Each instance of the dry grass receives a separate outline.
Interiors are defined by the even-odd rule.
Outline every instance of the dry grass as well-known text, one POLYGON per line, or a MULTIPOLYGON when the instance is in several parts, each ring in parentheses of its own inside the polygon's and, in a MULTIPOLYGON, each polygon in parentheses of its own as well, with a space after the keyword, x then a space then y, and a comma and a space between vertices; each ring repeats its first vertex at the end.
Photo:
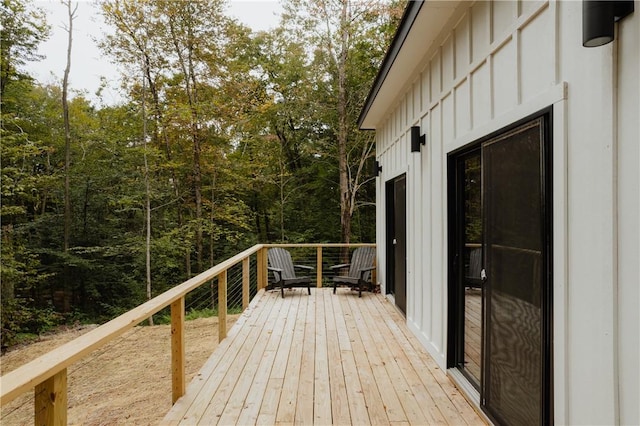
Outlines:
MULTIPOLYGON (((170 325, 161 325, 150 327, 137 327, 68 369, 68 423, 90 425, 141 424, 157 424, 171 408, 170 325)), ((203 318, 186 322, 186 377, 188 384, 209 357, 218 343, 218 327, 217 318, 203 318)), ((88 331, 92 327, 84 327, 44 337, 38 342, 9 351, 0 358, 0 371, 3 375, 88 331)), ((1 409, 0 420, 1 425, 28 425, 34 422, 33 392, 29 392, 1 409)), ((228 316, 229 328, 236 320, 238 316, 228 316)))

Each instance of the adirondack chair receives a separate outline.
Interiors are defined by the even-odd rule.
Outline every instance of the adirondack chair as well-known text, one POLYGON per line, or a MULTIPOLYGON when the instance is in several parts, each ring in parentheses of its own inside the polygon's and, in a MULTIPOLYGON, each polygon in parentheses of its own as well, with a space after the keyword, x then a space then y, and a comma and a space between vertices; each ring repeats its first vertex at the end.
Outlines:
POLYGON ((282 296, 284 299, 284 288, 307 287, 309 296, 311 294, 310 290, 312 278, 307 276, 296 276, 295 268, 304 269, 310 271, 314 269, 313 267, 301 265, 294 265, 292 259, 291 254, 286 249, 280 248, 269 248, 267 254, 269 266, 268 271, 272 272, 273 280, 267 286, 267 290, 269 290, 280 287, 282 296))
POLYGON ((363 286, 372 291, 373 284, 371 280, 371 271, 375 269, 374 263, 375 259, 375 247, 360 247, 353 251, 351 263, 332 266, 330 269, 335 271, 343 269, 349 268, 347 275, 340 275, 333 277, 333 293, 335 294, 338 285, 347 285, 353 288, 358 288, 360 298, 362 294, 363 286))
POLYGON ((482 285, 481 273, 482 265, 482 248, 474 248, 470 250, 470 258, 468 268, 466 272, 465 279, 465 286, 471 288, 480 288, 482 285))

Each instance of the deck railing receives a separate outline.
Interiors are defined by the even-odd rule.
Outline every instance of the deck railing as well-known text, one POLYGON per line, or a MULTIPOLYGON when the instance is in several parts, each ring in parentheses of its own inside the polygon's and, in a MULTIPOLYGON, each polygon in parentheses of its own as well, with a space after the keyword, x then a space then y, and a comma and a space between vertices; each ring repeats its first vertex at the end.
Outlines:
MULTIPOLYGON (((243 311, 249 304, 250 295, 251 257, 256 256, 255 266, 258 291, 267 285, 267 251, 269 247, 285 247, 305 252, 305 260, 316 265, 316 287, 323 287, 323 268, 326 250, 337 250, 344 247, 375 246, 375 244, 258 244, 244 251, 104 324, 97 328, 6 374, 0 378, 0 406, 4 406, 23 394, 34 389, 35 425, 62 425, 67 423, 67 367, 83 359, 166 307, 170 307, 171 317, 171 349, 172 401, 174 402, 184 394, 186 386, 185 379, 185 344, 184 340, 185 314, 185 298, 187 294, 208 282, 218 279, 218 331, 219 341, 227 336, 227 276, 229 269, 238 264, 242 264, 242 305, 243 311), (308 256, 314 251, 314 256, 308 256)), ((332 255, 329 260, 338 261, 337 255, 332 255)))

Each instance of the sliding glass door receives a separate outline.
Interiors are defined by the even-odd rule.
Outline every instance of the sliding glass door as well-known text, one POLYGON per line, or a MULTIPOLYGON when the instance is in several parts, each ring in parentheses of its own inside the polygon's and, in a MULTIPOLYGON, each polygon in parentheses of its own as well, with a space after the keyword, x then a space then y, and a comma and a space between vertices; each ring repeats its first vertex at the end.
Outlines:
POLYGON ((452 326, 449 365, 459 369, 479 391, 481 408, 498 424, 536 425, 552 423, 551 394, 551 184, 548 128, 551 114, 544 114, 497 133, 460 153, 452 154, 449 164, 450 196, 449 217, 452 222, 449 230, 450 256, 452 326))

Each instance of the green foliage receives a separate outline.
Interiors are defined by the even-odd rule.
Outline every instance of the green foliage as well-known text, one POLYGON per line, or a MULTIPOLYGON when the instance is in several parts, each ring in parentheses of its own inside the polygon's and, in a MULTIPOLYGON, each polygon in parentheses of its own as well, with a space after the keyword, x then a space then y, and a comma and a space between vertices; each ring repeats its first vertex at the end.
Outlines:
POLYGON ((63 321, 63 316, 56 312, 50 308, 34 308, 30 300, 24 299, 14 299, 7 301, 3 301, 2 310, 0 314, 1 320, 1 344, 3 348, 31 339, 32 336, 36 336, 52 329, 63 321))
POLYGON ((5 91, 10 82, 28 78, 20 69, 26 62, 40 59, 36 52, 39 44, 49 37, 49 28, 45 21, 44 13, 41 9, 34 8, 25 0, 3 0, 0 4, 0 22, 2 22, 2 28, 0 40, 0 99, 4 107, 5 91))
MULTIPOLYGON (((60 86, 35 84, 21 69, 25 61, 34 59, 37 44, 46 38, 48 29, 42 15, 23 1, 3 0, 1 157, 2 307, 3 344, 13 344, 22 334, 38 334, 62 321, 104 322, 147 300, 146 256, 150 253, 152 298, 214 264, 258 242, 335 242, 341 240, 340 155, 337 143, 341 123, 337 106, 339 79, 334 21, 327 28, 317 9, 323 1, 291 1, 279 28, 256 34, 223 14, 222 0, 184 1, 104 1, 99 4, 107 23, 114 29, 103 39, 103 52, 121 65, 125 101, 119 105, 97 107, 80 94, 70 99, 71 147, 70 187, 71 227, 69 250, 63 250, 65 157, 60 86), (146 199, 151 204, 151 242, 147 248, 146 199)), ((375 237, 375 188, 362 167, 372 156, 372 135, 357 132, 356 119, 395 26, 393 6, 381 3, 353 18, 345 67, 347 102, 347 163, 353 197, 351 241, 372 241, 375 237)), ((202 286, 187 297, 188 319, 216 315, 217 287, 202 286)), ((155 324, 168 321, 168 309, 154 316, 155 324)), ((240 313, 240 306, 230 306, 229 313, 240 313)))
POLYGON ((205 309, 196 310, 192 309, 187 312, 185 316, 186 321, 202 318, 207 318, 217 316, 218 314, 217 310, 216 310, 209 308, 203 308, 205 309))

